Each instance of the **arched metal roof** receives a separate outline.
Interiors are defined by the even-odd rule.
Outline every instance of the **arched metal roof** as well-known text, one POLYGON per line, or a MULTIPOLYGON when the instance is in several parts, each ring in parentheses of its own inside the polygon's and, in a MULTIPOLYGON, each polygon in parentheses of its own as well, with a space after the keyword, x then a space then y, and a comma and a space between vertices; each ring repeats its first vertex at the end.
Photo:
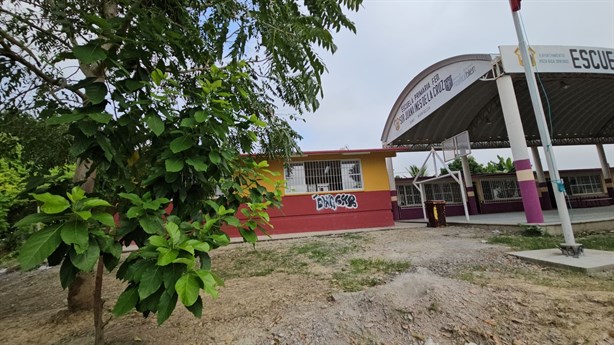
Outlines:
MULTIPOLYGON (((424 151, 463 131, 468 130, 472 148, 496 148, 509 147, 508 137, 494 77, 503 72, 500 55, 473 54, 453 57, 439 62, 427 68, 410 81, 398 98, 391 110, 382 133, 382 144, 391 147, 405 147, 410 151, 424 151), (426 94, 435 88, 434 75, 438 82, 445 77, 450 79, 449 87, 432 95, 426 94), (463 74, 475 67, 474 74, 465 78, 463 74)), ((611 60, 612 71, 597 73, 539 73, 540 90, 554 145, 607 144, 614 143, 614 64, 611 60)), ((524 73, 508 73, 512 78, 528 146, 541 146, 539 135, 524 73)))

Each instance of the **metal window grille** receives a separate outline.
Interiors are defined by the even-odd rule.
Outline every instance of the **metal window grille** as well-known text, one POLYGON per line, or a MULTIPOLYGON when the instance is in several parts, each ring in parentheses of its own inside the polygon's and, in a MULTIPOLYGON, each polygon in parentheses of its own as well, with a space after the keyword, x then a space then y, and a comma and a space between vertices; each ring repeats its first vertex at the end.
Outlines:
POLYGON ((484 201, 500 201, 517 200, 521 198, 518 184, 516 180, 512 178, 508 179, 486 179, 481 181, 481 184, 484 197, 484 201))
POLYGON ((361 165, 360 160, 328 160, 324 161, 311 161, 291 163, 285 170, 286 188, 286 193, 328 192, 350 190, 359 190, 363 188, 361 165))
POLYGON ((424 184, 424 187, 426 200, 445 200, 447 204, 462 204, 462 197, 460 187, 457 183, 451 182, 439 182, 435 183, 428 183, 424 184))
POLYGON ((412 185, 397 185, 397 198, 399 206, 417 206, 421 205, 420 193, 419 190, 412 185))
POLYGON ((596 194, 604 193, 603 186, 599 175, 584 175, 582 176, 573 176, 568 178, 569 182, 566 186, 568 191, 571 190, 571 195, 575 195, 596 194))

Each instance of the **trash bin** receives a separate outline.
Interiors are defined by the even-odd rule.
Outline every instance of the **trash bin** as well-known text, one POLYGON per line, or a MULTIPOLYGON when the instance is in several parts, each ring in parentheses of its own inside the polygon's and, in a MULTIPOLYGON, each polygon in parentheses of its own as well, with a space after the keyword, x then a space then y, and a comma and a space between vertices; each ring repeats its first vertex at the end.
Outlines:
POLYGON ((447 226, 445 210, 445 204, 446 204, 445 200, 427 200, 425 202, 426 212, 428 220, 427 227, 443 227, 447 226))

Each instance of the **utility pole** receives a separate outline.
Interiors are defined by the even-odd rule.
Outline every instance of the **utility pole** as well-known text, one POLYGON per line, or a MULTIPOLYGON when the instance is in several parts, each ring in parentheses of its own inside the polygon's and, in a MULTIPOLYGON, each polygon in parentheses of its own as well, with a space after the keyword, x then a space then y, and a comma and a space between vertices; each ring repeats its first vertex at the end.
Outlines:
POLYGON ((514 23, 519 43, 519 49, 521 54, 527 82, 530 95, 542 144, 545 154, 558 212, 565 241, 560 247, 563 254, 568 255, 572 255, 577 258, 583 251, 582 245, 575 242, 572 226, 565 200, 564 190, 564 185, 560 177, 552 149, 552 144, 548 127, 547 128, 546 120, 532 63, 529 54, 527 43, 522 28, 519 15, 521 0, 510 0, 511 9, 514 23))

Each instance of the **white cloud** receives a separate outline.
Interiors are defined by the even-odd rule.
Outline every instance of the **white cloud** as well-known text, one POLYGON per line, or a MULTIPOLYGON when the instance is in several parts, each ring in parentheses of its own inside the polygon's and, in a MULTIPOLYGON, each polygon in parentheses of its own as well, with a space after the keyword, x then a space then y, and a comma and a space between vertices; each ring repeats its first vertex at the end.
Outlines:
MULTIPOLYGON (((324 98, 318 111, 305 116, 306 123, 296 123, 295 128, 305 137, 300 146, 305 150, 338 149, 346 145, 352 148, 370 148, 381 147, 380 136, 391 107, 402 90, 410 80, 427 67, 441 60, 458 55, 472 53, 497 53, 499 45, 518 44, 508 1, 478 1, 385 1, 367 0, 361 10, 352 16, 357 26, 357 35, 345 31, 336 35, 337 54, 324 56, 329 73, 323 77, 324 98)), ((537 45, 566 45, 614 47, 614 0, 568 1, 523 1, 521 13, 530 44, 537 45)), ((594 146, 556 149, 560 169, 600 167, 594 146)), ((427 153, 401 153, 395 160, 395 172, 401 172, 410 164, 421 165, 427 153)), ((496 159, 496 155, 511 156, 510 149, 473 151, 476 158, 483 163, 496 159)), ((614 145, 606 145, 606 152, 610 165, 614 165, 614 145)))

